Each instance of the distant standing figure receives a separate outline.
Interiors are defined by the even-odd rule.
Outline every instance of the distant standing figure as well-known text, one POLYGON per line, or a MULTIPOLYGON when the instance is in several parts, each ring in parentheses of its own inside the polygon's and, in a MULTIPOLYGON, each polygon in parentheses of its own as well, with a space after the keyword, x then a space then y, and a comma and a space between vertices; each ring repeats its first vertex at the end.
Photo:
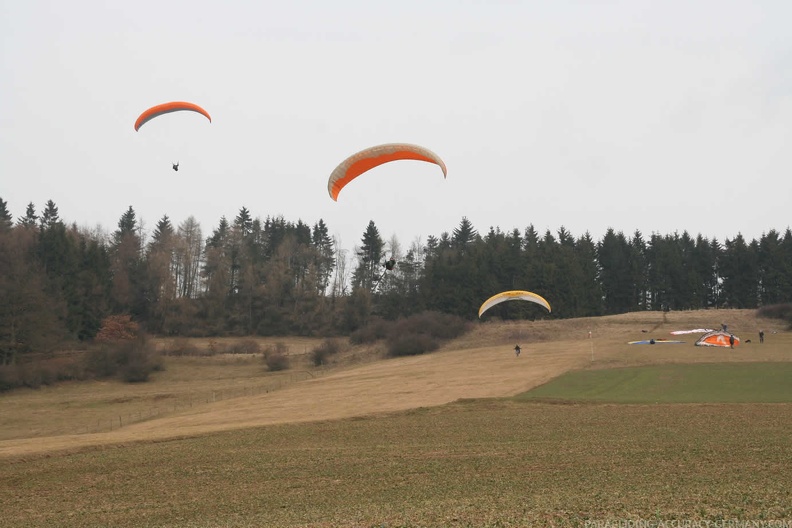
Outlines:
POLYGON ((730 348, 734 349, 735 338, 733 334, 730 334, 729 338, 730 348))
POLYGON ((520 357, 519 356, 521 352, 521 349, 518 343, 514 348, 516 357, 520 357))
POLYGON ((759 333, 760 344, 764 342, 764 331, 762 330, 760 330, 759 333))
POLYGON ((724 332, 728 332, 728 326, 729 325, 725 324, 720 325, 722 326, 722 331, 724 332))

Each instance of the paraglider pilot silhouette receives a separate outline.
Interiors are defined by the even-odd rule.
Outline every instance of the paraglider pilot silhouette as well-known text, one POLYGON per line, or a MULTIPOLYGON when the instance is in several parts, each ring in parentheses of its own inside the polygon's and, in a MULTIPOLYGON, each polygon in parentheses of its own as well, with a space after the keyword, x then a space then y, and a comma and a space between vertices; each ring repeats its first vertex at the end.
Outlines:
MULTIPOLYGON (((383 263, 382 266, 385 267, 386 271, 392 271, 394 268, 397 262, 392 255, 391 258, 383 263)), ((375 281, 373 285, 373 291, 376 292, 382 279, 385 275, 384 271, 383 273, 375 276, 375 281)))
MULTIPOLYGON (((211 124, 211 117, 203 108, 193 103, 177 101, 157 105, 145 110, 136 120, 134 126, 135 131, 139 131, 141 127, 151 120, 160 116, 174 112, 187 111, 195 112, 205 116, 211 124)), ((174 171, 179 171, 179 162, 172 163, 172 167, 174 171)))

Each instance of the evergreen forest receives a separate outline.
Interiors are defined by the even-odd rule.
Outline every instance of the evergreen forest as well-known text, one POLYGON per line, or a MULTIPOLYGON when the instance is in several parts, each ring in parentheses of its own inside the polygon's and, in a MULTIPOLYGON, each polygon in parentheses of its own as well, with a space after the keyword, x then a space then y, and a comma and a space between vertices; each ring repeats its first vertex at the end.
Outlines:
POLYGON ((531 303, 506 303, 491 309, 486 316, 508 319, 548 317, 567 318, 650 310, 683 310, 707 308, 752 308, 792 301, 792 231, 770 229, 757 240, 747 240, 739 233, 722 241, 689 232, 666 234, 625 233, 611 229, 598 241, 587 233, 576 236, 562 227, 555 232, 538 233, 532 225, 506 232, 494 227, 480 233, 466 217, 450 230, 403 247, 396 239, 385 243, 373 220, 364 228, 358 245, 351 252, 339 247, 322 219, 312 225, 279 217, 256 218, 243 206, 232 220, 224 217, 206 236, 193 216, 175 225, 164 215, 150 233, 144 232, 132 206, 122 213, 112 233, 92 231, 62 222, 56 203, 49 199, 39 213, 32 202, 16 220, 0 197, 0 364, 13 364, 20 354, 49 351, 61 345, 93 340, 106 316, 126 315, 151 334, 173 336, 269 336, 284 335, 329 336, 348 335, 376 317, 391 320, 429 311, 475 319, 480 303, 501 290, 524 289, 543 295, 553 307, 551 315, 531 303), (383 265, 391 257, 397 262, 390 270, 383 265))

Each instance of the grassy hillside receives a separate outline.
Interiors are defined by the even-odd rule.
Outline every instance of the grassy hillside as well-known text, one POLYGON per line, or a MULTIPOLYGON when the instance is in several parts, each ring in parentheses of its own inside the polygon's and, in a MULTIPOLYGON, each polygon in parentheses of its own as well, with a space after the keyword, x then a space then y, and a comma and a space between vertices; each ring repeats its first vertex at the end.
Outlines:
POLYGON ((384 360, 378 347, 348 350, 331 365, 313 367, 305 356, 311 344, 294 340, 292 370, 268 373, 257 356, 170 357, 151 383, 128 385, 113 381, 67 384, 36 390, 18 390, 0 397, 0 526, 312 526, 467 527, 478 526, 580 526, 588 519, 788 519, 792 516, 791 403, 657 403, 663 401, 708 402, 789 402, 792 335, 756 318, 752 311, 646 313, 575 320, 477 324, 471 333, 428 355, 384 360), (734 350, 693 347, 692 340, 680 346, 627 346, 628 340, 668 336, 671 330, 711 326, 725 322, 744 339, 762 327, 768 336, 765 345, 751 343, 734 350), (564 405, 529 400, 546 390, 542 398, 565 399, 564 405), (584 403, 588 400, 652 402, 648 404, 584 403), (524 349, 518 359, 511 350, 517 341, 524 349))
POLYGON ((518 397, 523 400, 554 400, 593 401, 626 403, 792 403, 792 363, 729 363, 725 364, 673 364, 599 370, 585 370, 569 372, 518 397))
MULTIPOLYGON (((281 342, 287 346, 293 365, 285 372, 268 372, 259 357, 242 354, 220 354, 208 357, 166 357, 166 371, 155 374, 149 383, 129 385, 114 381, 71 383, 34 390, 19 390, 0 396, 0 455, 175 437, 252 426, 358 416, 448 403, 458 399, 513 396, 545 383, 567 371, 669 363, 776 362, 792 361, 792 332, 774 333, 773 321, 757 320, 754 310, 707 310, 690 312, 651 312, 582 319, 510 322, 491 321, 475 325, 473 331, 427 356, 386 359, 378 347, 350 348, 329 365, 314 368, 309 359, 310 350, 322 340, 299 338, 259 338, 262 348, 281 342), (692 346, 692 340, 683 345, 658 347, 626 345, 628 341, 650 336, 668 336, 672 330, 718 325, 724 321, 742 338, 764 327, 767 336, 765 345, 749 343, 733 351, 692 346), (515 358, 512 349, 516 341, 524 348, 520 358, 515 358)), ((192 348, 225 348, 224 340, 185 339, 192 348)), ((164 349, 171 345, 170 339, 159 343, 164 349)))
POLYGON ((482 527, 583 526, 586 519, 790 519, 792 515, 792 475, 789 456, 789 439, 792 435, 792 405, 557 405, 521 403, 510 400, 476 400, 382 416, 263 427, 154 443, 144 443, 34 459, 0 459, 2 525, 18 527, 171 526, 198 527, 482 527))

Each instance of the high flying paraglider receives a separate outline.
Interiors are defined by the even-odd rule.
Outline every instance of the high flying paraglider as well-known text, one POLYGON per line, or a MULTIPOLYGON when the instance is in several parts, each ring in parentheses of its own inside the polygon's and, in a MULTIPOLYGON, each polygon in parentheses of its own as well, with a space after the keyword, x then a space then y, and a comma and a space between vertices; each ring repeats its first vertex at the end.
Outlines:
POLYGON ((388 162, 400 160, 415 160, 428 162, 438 165, 442 170, 444 178, 448 176, 445 164, 439 156, 426 148, 416 145, 401 143, 392 143, 371 147, 354 154, 342 162, 331 174, 328 181, 328 191, 331 198, 336 201, 341 190, 354 179, 373 168, 388 162))
POLYGON ((520 300, 533 302, 542 306, 551 312, 551 307, 547 300, 535 293, 522 290, 513 290, 499 293, 486 300, 481 306, 478 313, 479 319, 482 315, 482 314, 492 307, 505 301, 520 300))
POLYGON ((211 122, 211 117, 206 110, 193 103, 176 101, 160 104, 152 107, 144 111, 138 118, 135 123, 134 127, 137 132, 146 122, 165 114, 180 111, 191 111, 196 112, 204 116, 211 122))

